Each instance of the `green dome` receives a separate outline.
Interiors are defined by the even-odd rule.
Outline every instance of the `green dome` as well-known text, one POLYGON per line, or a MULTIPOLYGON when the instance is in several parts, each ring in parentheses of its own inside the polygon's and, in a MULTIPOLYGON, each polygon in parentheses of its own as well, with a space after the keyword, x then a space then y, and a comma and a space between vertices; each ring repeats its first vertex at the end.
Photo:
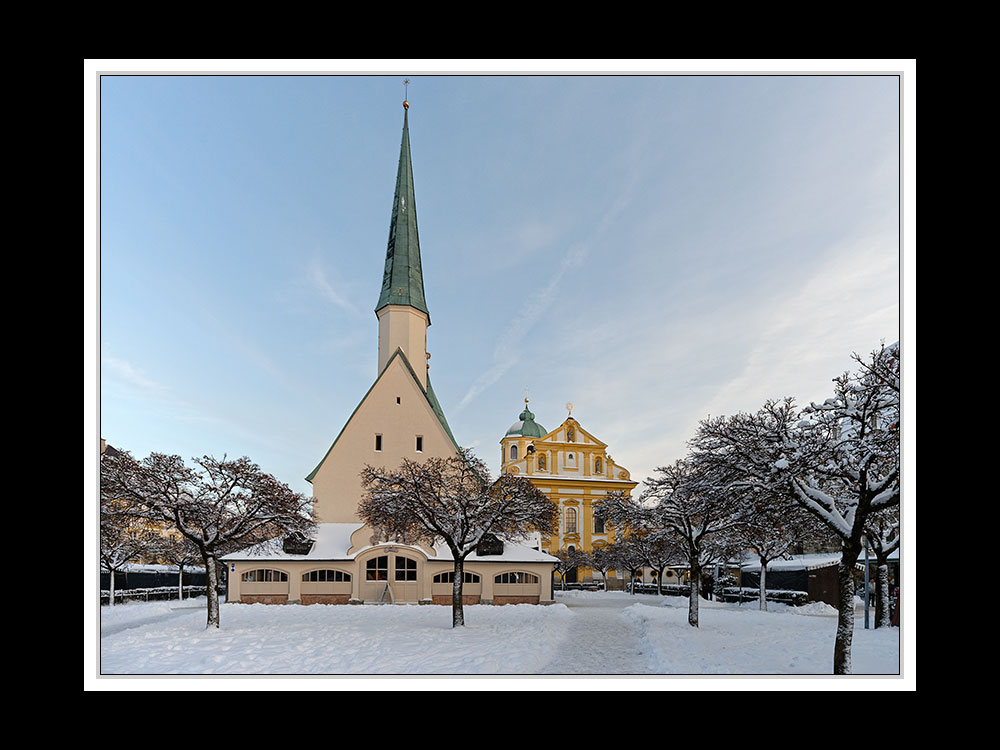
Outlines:
POLYGON ((534 414, 530 412, 526 403, 524 411, 519 416, 519 421, 513 424, 508 430, 505 437, 517 436, 537 438, 542 438, 548 431, 543 427, 534 421, 534 414))

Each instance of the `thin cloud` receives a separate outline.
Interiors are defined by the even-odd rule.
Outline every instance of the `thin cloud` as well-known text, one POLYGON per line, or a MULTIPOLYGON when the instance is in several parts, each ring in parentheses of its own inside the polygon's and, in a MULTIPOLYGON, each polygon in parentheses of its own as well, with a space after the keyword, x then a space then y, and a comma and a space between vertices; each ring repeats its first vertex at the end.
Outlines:
POLYGON ((139 368, 124 360, 105 355, 101 358, 105 373, 113 378, 152 394, 162 396, 166 392, 164 387, 151 379, 139 368))
POLYGON ((356 316, 361 316, 359 309, 342 293, 336 289, 329 279, 321 262, 317 259, 313 259, 307 269, 307 278, 311 286, 318 290, 326 300, 356 316))
POLYGON ((538 293, 529 297, 530 301, 500 338, 494 350, 494 365, 479 376, 454 410, 455 414, 463 409, 477 396, 496 382, 512 367, 519 361, 518 350, 523 339, 552 303, 556 290, 566 273, 582 264, 587 257, 588 249, 579 245, 570 248, 560 262, 559 266, 544 288, 538 293))

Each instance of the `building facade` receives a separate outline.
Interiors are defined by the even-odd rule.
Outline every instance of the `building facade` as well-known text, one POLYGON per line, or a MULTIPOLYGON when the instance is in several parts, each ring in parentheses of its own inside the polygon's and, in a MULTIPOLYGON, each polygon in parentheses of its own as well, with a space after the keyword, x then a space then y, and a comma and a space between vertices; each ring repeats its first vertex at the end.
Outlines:
MULTIPOLYGON (((553 555, 574 550, 589 552, 615 541, 616 529, 594 518, 594 504, 610 492, 622 490, 629 496, 638 483, 631 480, 629 471, 615 462, 608 452, 608 446, 584 428, 570 413, 561 425, 550 431, 537 423, 526 398, 523 411, 501 440, 501 472, 526 477, 559 508, 559 530, 553 535, 540 537, 540 548, 553 555)), ((584 567, 570 573, 567 582, 601 580, 601 573, 584 567)), ((608 588, 621 584, 622 577, 617 570, 609 574, 608 588)))
MULTIPOLYGON (((450 458, 460 451, 430 382, 426 333, 431 321, 424 293, 407 114, 404 123, 382 285, 375 311, 378 321, 378 363, 375 381, 307 479, 312 484, 315 517, 319 525, 314 539, 287 540, 279 549, 249 549, 224 557, 229 573, 229 601, 273 603, 361 603, 366 602, 451 603, 453 559, 444 545, 384 543, 358 517, 357 509, 363 493, 360 474, 365 465, 395 468, 405 459, 450 458)), ((538 548, 494 539, 465 560, 464 595, 468 603, 551 603, 553 558, 538 548)))

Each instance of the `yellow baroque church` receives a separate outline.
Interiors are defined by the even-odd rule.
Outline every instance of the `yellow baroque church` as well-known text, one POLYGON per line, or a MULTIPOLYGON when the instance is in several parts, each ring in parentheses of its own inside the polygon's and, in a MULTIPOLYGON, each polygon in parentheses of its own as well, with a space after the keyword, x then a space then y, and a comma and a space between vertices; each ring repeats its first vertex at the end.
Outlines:
MULTIPOLYGON (((629 496, 638 483, 631 480, 629 471, 614 461, 608 452, 607 445, 581 426, 572 415, 572 404, 566 404, 571 413, 556 429, 548 431, 535 421, 535 416, 528 408, 529 399, 525 398, 525 408, 501 440, 501 472, 525 476, 559 508, 558 530, 554 535, 540 538, 540 548, 554 554, 576 550, 591 553, 594 549, 615 542, 615 529, 594 518, 593 505, 609 492, 622 491, 629 496)), ((582 568, 569 572, 566 582, 599 582, 601 574, 588 568, 582 568)), ((622 587, 624 581, 612 571, 606 584, 609 589, 622 587)))
MULTIPOLYGON (((360 474, 366 465, 396 468, 404 458, 416 461, 431 457, 451 458, 460 451, 430 382, 426 334, 431 321, 424 294, 407 116, 406 111, 381 291, 375 311, 378 321, 378 366, 375 380, 307 479, 313 486, 314 513, 319 526, 311 538, 286 539, 275 548, 250 548, 223 557, 228 569, 228 602, 325 604, 396 603, 451 604, 454 562, 446 545, 387 543, 358 519, 357 509, 363 493, 360 474)), ((492 536, 465 560, 464 603, 551 603, 554 557, 522 540, 502 540, 492 536)))

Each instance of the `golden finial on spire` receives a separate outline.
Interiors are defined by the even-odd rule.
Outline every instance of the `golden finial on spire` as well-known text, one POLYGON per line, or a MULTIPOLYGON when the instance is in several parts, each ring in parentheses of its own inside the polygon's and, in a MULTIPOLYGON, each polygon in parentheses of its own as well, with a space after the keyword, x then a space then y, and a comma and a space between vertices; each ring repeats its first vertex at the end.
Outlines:
POLYGON ((529 403, 528 392, 529 391, 528 387, 525 387, 524 392, 525 390, 525 396, 524 401, 526 405, 529 403))
POLYGON ((404 109, 408 110, 409 106, 408 100, 408 88, 409 80, 405 78, 404 83, 404 101, 403 103, 404 109))

